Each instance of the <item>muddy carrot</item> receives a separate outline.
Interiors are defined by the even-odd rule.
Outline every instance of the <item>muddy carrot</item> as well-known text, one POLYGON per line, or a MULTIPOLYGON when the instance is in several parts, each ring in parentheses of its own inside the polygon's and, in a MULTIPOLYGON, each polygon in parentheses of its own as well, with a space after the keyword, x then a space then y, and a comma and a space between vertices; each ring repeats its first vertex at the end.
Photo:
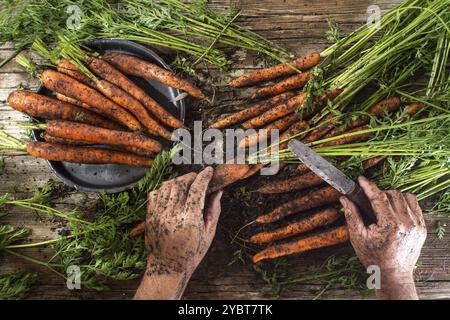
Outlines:
POLYGON ((210 128, 222 129, 249 119, 258 116, 272 107, 281 103, 294 96, 294 93, 288 92, 276 96, 272 98, 256 104, 250 107, 244 109, 238 112, 232 114, 224 118, 219 120, 210 126, 210 128))
POLYGON ((259 130, 255 134, 244 137, 240 142, 239 147, 244 148, 251 146, 258 143, 262 140, 270 137, 272 130, 278 130, 282 132, 286 130, 293 124, 299 120, 296 114, 290 114, 266 126, 263 130, 259 130))
POLYGON ((27 145, 26 149, 29 154, 34 157, 41 158, 53 161, 60 161, 76 163, 93 164, 120 164, 138 167, 151 167, 153 160, 148 158, 128 153, 99 148, 63 145, 38 142, 32 142, 27 145))
POLYGON ((141 102, 147 109, 151 113, 164 124, 173 128, 179 128, 183 127, 183 123, 178 119, 172 115, 147 94, 138 86, 124 75, 118 70, 105 61, 100 59, 91 57, 88 63, 88 67, 98 76, 120 88, 141 102))
POLYGON ((262 114, 247 121, 242 124, 242 127, 246 129, 255 128, 263 126, 289 114, 294 112, 297 107, 301 106, 307 94, 303 93, 290 99, 285 103, 280 104, 268 110, 262 114))
MULTIPOLYGON (((92 143, 87 142, 83 141, 67 139, 64 138, 54 137, 50 135, 46 132, 42 133, 42 137, 46 142, 54 144, 72 145, 77 146, 85 146, 92 145, 92 143)), ((115 150, 128 152, 145 157, 151 158, 155 158, 155 153, 149 152, 139 148, 128 146, 113 146, 115 150)))
POLYGON ((217 167, 214 171, 214 173, 208 188, 208 193, 212 193, 216 191, 221 190, 230 185, 242 179, 242 178, 251 168, 246 164, 222 164, 217 167))
POLYGON ((249 241, 255 244, 262 244, 295 236, 311 231, 315 229, 329 225, 337 221, 341 215, 336 209, 332 208, 327 208, 297 222, 292 223, 284 227, 275 230, 262 232, 252 236, 249 241))
POLYGON ((80 122, 105 128, 112 129, 118 129, 122 127, 102 117, 97 114, 71 104, 61 102, 52 98, 23 90, 15 90, 9 96, 7 102, 11 107, 28 115, 34 117, 49 120, 64 120, 80 122))
POLYGON ((108 118, 114 120, 130 129, 134 131, 142 130, 142 126, 136 118, 128 112, 118 105, 105 97, 97 91, 91 88, 68 76, 52 70, 45 70, 42 75, 42 82, 47 89, 57 92, 82 102, 91 108, 90 110, 108 118))
POLYGON ((260 69, 237 78, 231 81, 228 85, 235 87, 239 87, 253 85, 259 83, 277 78, 283 76, 295 74, 297 72, 292 67, 292 66, 299 70, 306 70, 312 68, 320 62, 320 54, 314 53, 309 55, 297 58, 291 61, 286 64, 279 64, 268 68, 260 69))
POLYGON ((138 224, 134 227, 131 229, 129 233, 130 237, 135 237, 139 236, 144 233, 146 229, 146 225, 145 221, 138 224))
POLYGON ((79 70, 73 63, 68 60, 63 58, 58 61, 57 68, 58 72, 65 74, 92 88, 96 89, 96 83, 90 78, 79 70))
POLYGON ((333 188, 329 186, 327 186, 312 192, 306 195, 301 196, 293 200, 287 202, 273 210, 269 213, 261 216, 256 219, 256 222, 261 223, 269 223, 273 222, 278 221, 290 215, 300 212, 302 212, 334 203, 337 202, 341 194, 333 188))
POLYGON ((146 108, 139 101, 129 94, 115 85, 104 80, 100 80, 96 83, 97 89, 101 92, 107 97, 133 114, 145 127, 147 132, 154 135, 163 137, 167 140, 171 140, 171 133, 152 118, 146 108))
POLYGON ((300 163, 296 169, 297 169, 297 170, 300 174, 304 174, 310 171, 309 167, 306 165, 302 163, 301 164, 300 163))
POLYGON ((100 144, 120 146, 128 146, 142 149, 154 153, 158 153, 161 149, 161 144, 154 140, 141 134, 134 133, 130 132, 111 130, 73 122, 65 121, 57 121, 51 120, 42 126, 50 136, 96 144, 100 144))
POLYGON ((310 72, 305 72, 290 77, 273 85, 264 87, 258 90, 252 95, 252 99, 253 99, 280 94, 289 90, 297 89, 303 87, 308 81, 310 77, 310 72))
POLYGON ((301 253, 316 249, 332 246, 344 243, 349 241, 349 232, 347 226, 342 226, 337 228, 336 228, 322 232, 322 233, 304 238, 297 241, 275 245, 266 249, 265 249, 253 256, 253 262, 256 263, 265 260, 272 260, 281 257, 297 253, 301 253))
MULTIPOLYGON (((361 134, 344 137, 334 140, 330 141, 314 146, 316 148, 320 148, 324 147, 341 145, 350 143, 369 139, 373 137, 373 133, 361 133, 361 134)), ((368 126, 360 126, 362 127, 357 127, 346 131, 343 133, 351 133, 370 129, 370 127, 368 126)), ((328 138, 328 135, 326 135, 325 138, 328 138)))
POLYGON ((330 113, 322 119, 319 123, 317 128, 310 132, 306 137, 302 139, 302 142, 306 144, 312 142, 316 141, 323 137, 334 128, 334 124, 330 120, 335 117, 335 115, 331 113, 330 113))
POLYGON ((363 161, 362 165, 364 170, 367 170, 377 165, 387 157, 385 156, 377 156, 379 157, 374 157, 363 161))
POLYGON ((318 176, 312 172, 305 173, 306 174, 279 181, 273 181, 264 185, 256 190, 256 192, 264 194, 277 194, 290 192, 303 190, 315 187, 325 182, 318 176))
POLYGON ((123 73, 145 78, 150 79, 154 79, 171 87, 179 89, 184 91, 195 98, 200 99, 205 99, 205 96, 201 90, 187 81, 178 77, 171 72, 152 63, 145 61, 134 56, 129 55, 116 52, 108 52, 102 56, 102 59, 108 62, 123 73))

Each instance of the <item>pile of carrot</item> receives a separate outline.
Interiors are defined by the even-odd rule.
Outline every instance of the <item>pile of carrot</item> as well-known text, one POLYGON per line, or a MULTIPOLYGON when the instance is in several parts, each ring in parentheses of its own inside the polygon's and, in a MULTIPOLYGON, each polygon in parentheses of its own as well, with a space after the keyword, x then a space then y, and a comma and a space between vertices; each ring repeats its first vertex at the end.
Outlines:
POLYGON ((54 93, 55 98, 23 90, 16 90, 9 95, 7 102, 11 107, 32 117, 47 122, 38 124, 34 128, 44 130, 42 138, 45 142, 28 143, 25 150, 32 156, 49 160, 79 163, 111 163, 142 167, 152 166, 152 160, 161 150, 161 144, 153 137, 158 137, 167 140, 172 140, 171 130, 185 126, 178 118, 167 111, 145 91, 126 76, 130 75, 156 80, 171 87, 183 90, 195 98, 204 99, 205 95, 195 86, 159 66, 130 55, 114 52, 107 52, 101 57, 86 56, 86 67, 91 74, 79 70, 75 63, 63 58, 55 62, 57 68, 44 70, 41 75, 40 80, 45 87, 54 93), (100 146, 108 146, 107 149, 100 146))

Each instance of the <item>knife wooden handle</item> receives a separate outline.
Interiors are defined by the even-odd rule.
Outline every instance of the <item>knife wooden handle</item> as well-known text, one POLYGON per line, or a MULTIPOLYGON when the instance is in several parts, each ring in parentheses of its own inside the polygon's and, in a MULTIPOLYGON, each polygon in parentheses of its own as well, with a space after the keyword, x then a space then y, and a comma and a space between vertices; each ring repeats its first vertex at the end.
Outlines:
POLYGON ((355 187, 353 191, 351 193, 347 194, 347 197, 356 204, 359 208, 362 216, 366 223, 369 224, 377 223, 377 219, 372 207, 370 201, 364 192, 361 188, 357 183, 355 183, 355 187))

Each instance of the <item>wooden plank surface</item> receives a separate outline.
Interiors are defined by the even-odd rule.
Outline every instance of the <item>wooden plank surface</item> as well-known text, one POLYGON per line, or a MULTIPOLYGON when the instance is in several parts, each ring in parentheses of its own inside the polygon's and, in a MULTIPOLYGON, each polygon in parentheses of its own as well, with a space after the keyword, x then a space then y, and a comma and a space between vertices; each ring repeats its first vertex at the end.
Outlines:
MULTIPOLYGON (((398 1, 321 0, 317 1, 293 0, 212 0, 209 5, 216 9, 228 9, 231 4, 236 4, 243 11, 237 22, 253 30, 298 54, 303 54, 321 50, 328 45, 324 35, 327 29, 326 19, 331 18, 339 23, 344 34, 365 22, 368 5, 378 4, 383 10, 393 7, 398 1)), ((211 249, 188 285, 184 298, 189 299, 250 299, 271 297, 263 291, 265 284, 260 275, 249 262, 230 264, 237 247, 230 239, 242 225, 232 223, 240 212, 227 209, 227 203, 223 202, 224 210, 216 238, 211 249)), ((450 218, 429 216, 426 218, 429 234, 415 274, 420 296, 425 299, 450 298, 449 245, 449 233, 441 240, 437 240, 434 230, 438 220, 450 226, 450 218)), ((111 290, 100 292, 67 290, 63 280, 42 267, 37 267, 18 258, 3 254, 0 258, 0 273, 22 269, 39 271, 40 276, 37 284, 33 289, 30 297, 37 299, 115 299, 131 298, 139 281, 116 282, 111 285, 111 290)), ((260 61, 251 54, 238 53, 234 57, 241 57, 230 74, 224 77, 209 68, 198 72, 203 85, 209 93, 215 92, 215 99, 211 105, 202 106, 202 115, 198 112, 189 115, 189 119, 202 117, 206 121, 216 114, 231 111, 245 101, 249 94, 249 90, 231 90, 224 85, 230 77, 256 67, 260 61)), ((58 185, 57 178, 52 175, 45 162, 24 155, 5 157, 5 167, 0 173, 0 195, 8 191, 24 198, 51 178, 58 185)), ((22 135, 16 124, 27 118, 11 109, 3 103, 9 92, 18 86, 35 88, 37 83, 22 72, 15 62, 11 62, 0 71, 0 125, 16 137, 22 135)), ((26 226, 32 229, 31 241, 42 241, 57 237, 58 226, 33 212, 14 208, 5 221, 17 226, 26 226)), ((298 256, 288 259, 290 274, 297 274, 317 270, 326 258, 332 254, 352 251, 348 245, 298 256)), ((314 297, 321 288, 318 283, 311 282, 293 287, 282 297, 296 299, 308 299, 314 297)), ((95 195, 71 191, 62 199, 55 200, 61 209, 70 209, 80 203, 95 199, 95 195)), ((325 294, 323 298, 338 299, 361 298, 360 293, 332 289, 325 294)), ((25 254, 38 258, 47 258, 52 253, 49 248, 21 250, 25 254)), ((14 50, 11 45, 0 47, 0 61, 14 50)), ((228 196, 235 191, 230 190, 228 196)))

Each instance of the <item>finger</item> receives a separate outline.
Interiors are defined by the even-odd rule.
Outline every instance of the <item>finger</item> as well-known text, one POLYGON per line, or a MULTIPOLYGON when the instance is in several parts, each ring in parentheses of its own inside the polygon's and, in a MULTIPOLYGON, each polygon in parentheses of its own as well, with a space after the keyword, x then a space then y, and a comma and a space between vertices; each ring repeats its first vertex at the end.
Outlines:
POLYGON ((147 212, 147 216, 150 216, 155 211, 158 195, 158 190, 157 190, 150 192, 148 195, 147 212))
POLYGON ((414 217, 417 224, 425 228, 426 228, 426 226, 421 207, 420 206, 416 196, 410 193, 406 193, 405 192, 404 197, 411 212, 414 217))
POLYGON ((157 210, 157 212, 164 212, 167 205, 169 201, 170 197, 171 190, 174 184, 174 180, 170 180, 170 181, 163 182, 159 190, 158 195, 156 202, 156 206, 155 210, 157 210))
POLYGON ((212 167, 208 167, 198 174, 195 180, 192 184, 189 191, 185 206, 186 210, 184 211, 195 219, 201 219, 203 222, 203 211, 205 203, 205 199, 208 186, 212 178, 214 170, 213 171, 212 167))
POLYGON ((217 224, 220 216, 221 210, 221 199, 224 191, 219 191, 212 194, 208 202, 207 208, 205 212, 205 226, 207 238, 211 242, 214 237, 216 230, 217 224))
POLYGON ((406 224, 407 225, 412 225, 416 224, 416 220, 409 211, 407 203, 405 199, 401 193, 399 191, 395 190, 390 190, 385 192, 390 202, 393 209, 394 214, 399 221, 406 224))
POLYGON ((370 201, 374 212, 376 216, 378 221, 386 221, 392 219, 394 215, 392 207, 388 198, 386 194, 378 188, 376 184, 370 181, 366 177, 360 176, 358 180, 361 187, 370 201))
POLYGON ((340 197, 340 201, 344 209, 344 212, 348 227, 350 232, 350 236, 355 239, 361 237, 364 231, 365 227, 364 222, 362 218, 358 207, 350 200, 346 197, 342 196, 344 197, 340 197))
POLYGON ((187 198, 189 191, 190 187, 196 178, 197 174, 193 172, 182 176, 175 179, 171 190, 170 199, 170 204, 171 202, 170 209, 168 206, 168 210, 172 209, 174 210, 178 208, 183 208, 187 198))

